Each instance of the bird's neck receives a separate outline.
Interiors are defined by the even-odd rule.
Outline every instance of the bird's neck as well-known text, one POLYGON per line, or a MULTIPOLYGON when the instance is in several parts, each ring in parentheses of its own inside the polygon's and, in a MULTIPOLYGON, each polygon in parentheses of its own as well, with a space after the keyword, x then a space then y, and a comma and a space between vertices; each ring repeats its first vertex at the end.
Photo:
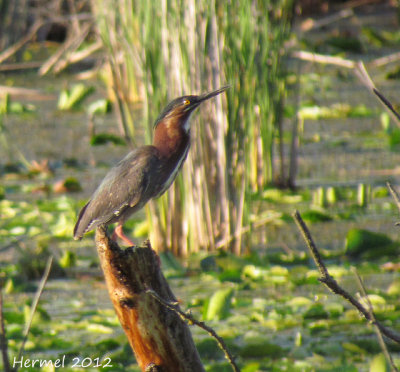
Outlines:
POLYGON ((180 159, 181 156, 186 156, 187 150, 190 145, 190 135, 189 126, 186 122, 177 126, 173 119, 166 118, 158 124, 155 130, 153 141, 153 145, 157 148, 161 156, 167 159, 171 159, 173 158, 180 159))

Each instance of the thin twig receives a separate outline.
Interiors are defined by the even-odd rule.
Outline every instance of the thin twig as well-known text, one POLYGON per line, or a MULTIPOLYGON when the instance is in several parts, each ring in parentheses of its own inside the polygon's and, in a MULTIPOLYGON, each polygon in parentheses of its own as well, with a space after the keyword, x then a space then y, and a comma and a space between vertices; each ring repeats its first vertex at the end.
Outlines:
POLYGON ((0 67, 0 71, 10 71, 31 69, 39 68, 42 64, 44 62, 40 61, 30 61, 26 62, 18 62, 5 64, 1 64, 0 67))
POLYGON ((55 64, 53 68, 54 73, 58 74, 59 73, 70 65, 78 62, 88 57, 92 54, 101 49, 102 45, 101 41, 97 41, 86 48, 82 50, 76 51, 66 55, 67 56, 63 59, 62 59, 56 63, 55 64))
POLYGON ((149 289, 145 292, 152 296, 164 306, 170 310, 174 312, 184 321, 188 322, 188 324, 193 324, 201 328, 206 331, 209 335, 215 339, 218 345, 225 355, 232 367, 235 372, 241 372, 235 361, 233 356, 229 351, 224 341, 212 328, 208 326, 203 322, 196 319, 189 313, 184 312, 177 307, 177 303, 168 302, 161 298, 155 291, 149 289))
POLYGON ((395 110, 393 106, 385 96, 380 92, 379 92, 369 74, 363 62, 362 61, 358 61, 355 66, 354 70, 355 74, 359 79, 369 90, 372 93, 379 98, 380 101, 386 109, 388 109, 393 118, 399 127, 400 125, 400 117, 399 113, 395 110))
MULTIPOLYGON (((400 197, 396 190, 393 188, 390 182, 387 182, 386 184, 400 212, 400 197)), ((397 222, 396 225, 400 225, 400 222, 397 222)))
MULTIPOLYGON (((22 359, 22 355, 31 327, 32 323, 40 298, 42 294, 51 270, 53 260, 53 256, 50 256, 47 261, 45 269, 31 306, 31 310, 29 319, 25 327, 23 340, 20 347, 17 359, 18 360, 22 359)), ((14 370, 17 372, 17 369, 14 370)))
POLYGON ((399 123, 400 121, 400 115, 395 109, 393 106, 385 96, 375 88, 374 87, 373 91, 378 97, 383 104, 391 111, 396 118, 399 123))
POLYGON ((3 299, 2 292, 0 289, 0 346, 3 362, 3 367, 5 372, 11 372, 11 369, 9 361, 8 352, 8 345, 6 335, 4 320, 3 305, 3 299))
POLYGON ((291 53, 291 56, 295 57, 299 59, 314 62, 325 64, 331 64, 343 67, 350 68, 350 69, 356 67, 356 62, 352 60, 346 59, 339 57, 325 55, 304 51, 295 51, 291 53))
POLYGON ((356 75, 363 84, 373 93, 376 89, 375 85, 368 72, 366 68, 364 63, 361 61, 357 61, 359 62, 356 62, 354 67, 354 71, 356 75))
POLYGON ((332 15, 327 16, 321 19, 315 20, 306 19, 301 25, 300 28, 303 32, 319 29, 327 26, 330 24, 335 23, 340 20, 346 18, 351 17, 354 15, 354 11, 351 9, 344 9, 332 15))
POLYGON ((365 299, 368 306, 368 311, 372 320, 372 323, 379 342, 380 346, 387 361, 391 367, 391 371, 398 372, 398 370, 394 364, 393 360, 387 348, 386 344, 384 340, 381 332, 379 328, 376 324, 377 321, 374 313, 372 304, 368 296, 363 282, 355 267, 353 267, 352 270, 355 275, 358 284, 362 295, 365 299))
POLYGON ((297 209, 293 215, 293 217, 308 247, 321 275, 319 281, 326 285, 332 292, 341 296, 355 307, 364 317, 368 321, 372 322, 378 326, 383 335, 400 344, 400 334, 397 333, 383 326, 378 320, 374 321, 371 317, 367 309, 349 293, 339 286, 335 279, 330 275, 325 265, 313 240, 310 232, 297 209))
POLYGON ((397 62, 400 58, 400 52, 395 52, 395 53, 382 57, 376 59, 371 62, 371 65, 378 67, 380 67, 393 62, 397 62))
POLYGON ((324 264, 322 259, 316 246, 311 235, 311 234, 304 221, 301 217, 300 213, 296 210, 294 214, 294 218, 297 225, 298 225, 299 229, 302 234, 305 241, 320 272, 323 278, 331 277, 324 264))

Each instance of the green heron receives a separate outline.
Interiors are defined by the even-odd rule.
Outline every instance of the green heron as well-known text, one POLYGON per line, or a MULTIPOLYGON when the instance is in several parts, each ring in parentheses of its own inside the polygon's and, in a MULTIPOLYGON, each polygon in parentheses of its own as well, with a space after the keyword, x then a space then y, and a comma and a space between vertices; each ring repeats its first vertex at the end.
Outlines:
POLYGON ((81 239, 83 235, 99 226, 117 223, 113 235, 113 239, 121 238, 121 240, 130 245, 134 245, 130 239, 124 235, 122 227, 126 220, 134 213, 142 208, 150 199, 159 197, 169 188, 186 159, 190 145, 190 130, 189 119, 193 111, 203 102, 225 91, 229 86, 225 86, 212 92, 197 96, 193 95, 183 96, 175 99, 167 105, 156 120, 154 127, 153 144, 140 147, 132 151, 115 166, 110 170, 96 190, 87 204, 81 209, 74 231, 74 239, 81 239))

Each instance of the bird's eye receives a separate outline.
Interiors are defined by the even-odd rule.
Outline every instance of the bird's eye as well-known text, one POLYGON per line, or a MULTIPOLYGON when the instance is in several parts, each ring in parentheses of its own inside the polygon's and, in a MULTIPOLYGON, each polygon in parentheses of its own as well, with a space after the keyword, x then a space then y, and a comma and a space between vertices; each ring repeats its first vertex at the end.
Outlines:
POLYGON ((184 106, 185 105, 189 105, 190 104, 190 100, 186 99, 183 101, 184 106))

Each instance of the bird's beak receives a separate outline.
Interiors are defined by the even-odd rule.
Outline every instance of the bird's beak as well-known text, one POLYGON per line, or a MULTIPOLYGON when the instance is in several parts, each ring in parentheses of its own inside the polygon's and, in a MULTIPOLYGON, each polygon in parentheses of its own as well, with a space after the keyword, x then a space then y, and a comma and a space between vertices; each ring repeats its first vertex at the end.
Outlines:
POLYGON ((227 85, 211 92, 203 94, 198 96, 194 96, 194 99, 192 99, 191 104, 187 106, 184 110, 187 112, 192 112, 203 102, 209 99, 218 95, 226 90, 231 86, 227 85))
POLYGON ((227 85, 211 92, 207 93, 204 94, 199 96, 197 102, 199 104, 203 102, 204 101, 216 96, 230 88, 230 85, 227 85))

